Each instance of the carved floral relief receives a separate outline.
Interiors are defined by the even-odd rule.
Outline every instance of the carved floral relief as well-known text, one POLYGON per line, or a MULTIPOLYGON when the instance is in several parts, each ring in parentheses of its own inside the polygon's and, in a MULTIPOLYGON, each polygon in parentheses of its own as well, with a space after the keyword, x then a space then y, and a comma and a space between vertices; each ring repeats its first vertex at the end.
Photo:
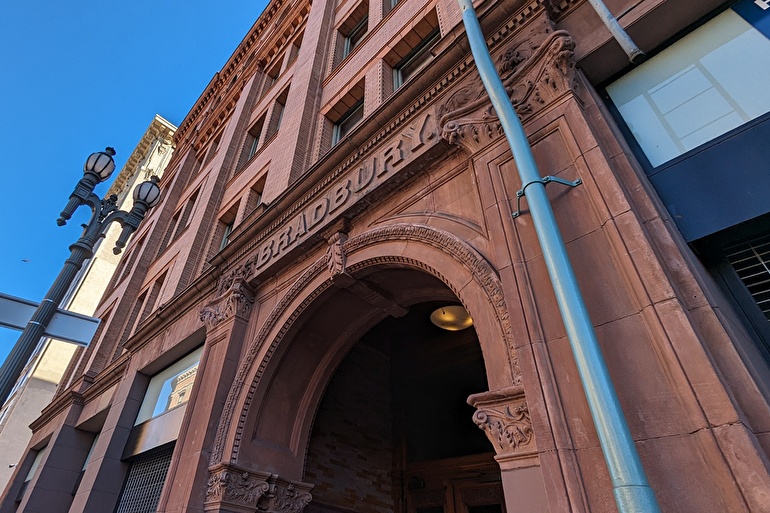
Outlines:
POLYGON ((494 447, 498 457, 514 456, 518 454, 530 454, 535 451, 535 442, 529 410, 521 387, 516 386, 500 390, 472 395, 468 399, 468 403, 477 408, 472 420, 483 430, 494 447))
MULTIPOLYGON (((562 30, 554 31, 550 22, 544 20, 532 28, 501 54, 497 61, 496 67, 505 89, 518 115, 523 118, 536 113, 566 92, 576 90, 576 83, 573 54, 575 44, 569 34, 562 30)), ((471 152, 475 152, 503 134, 501 125, 482 84, 480 77, 476 74, 468 83, 452 94, 446 102, 439 106, 437 113, 443 139, 453 144, 459 145, 471 152)))
POLYGON ((248 317, 254 302, 254 293, 243 279, 238 278, 229 281, 228 286, 217 298, 202 309, 200 313, 200 317, 209 331, 223 321, 233 316, 248 317))
POLYGON ((249 511, 269 513, 300 513, 312 499, 310 492, 314 485, 299 482, 289 481, 271 473, 243 469, 234 465, 218 465, 210 469, 210 477, 207 483, 205 510, 217 510, 223 507, 233 507, 249 511))

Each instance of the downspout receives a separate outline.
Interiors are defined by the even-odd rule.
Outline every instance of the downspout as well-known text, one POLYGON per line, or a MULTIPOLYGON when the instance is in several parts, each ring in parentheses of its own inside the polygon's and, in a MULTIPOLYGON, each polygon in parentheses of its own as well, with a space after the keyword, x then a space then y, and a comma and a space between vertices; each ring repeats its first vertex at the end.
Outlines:
POLYGON ((602 0, 587 0, 594 9, 613 37, 618 43, 627 55, 630 61, 634 64, 639 64, 644 60, 645 56, 644 52, 640 50, 627 33, 620 25, 616 18, 612 14, 602 0))
POLYGON ((616 503, 620 513, 661 513, 654 494, 649 485, 599 346, 598 342, 545 190, 548 179, 541 179, 528 140, 490 56, 471 0, 458 0, 472 53, 482 81, 500 121, 509 144, 526 194, 531 215, 585 393, 612 482, 616 503))

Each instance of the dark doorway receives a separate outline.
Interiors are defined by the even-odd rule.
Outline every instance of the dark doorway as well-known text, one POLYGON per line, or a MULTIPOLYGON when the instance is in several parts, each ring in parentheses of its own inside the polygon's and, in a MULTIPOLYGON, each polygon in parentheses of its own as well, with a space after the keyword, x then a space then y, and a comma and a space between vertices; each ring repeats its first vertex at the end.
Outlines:
POLYGON ((492 446, 472 420, 474 409, 465 402, 469 395, 488 390, 483 357, 474 328, 451 332, 435 327, 429 320, 431 312, 447 302, 424 302, 412 306, 404 317, 385 319, 363 336, 341 363, 329 384, 316 416, 309 446, 303 481, 314 484, 313 501, 305 510, 312 513, 331 511, 366 513, 500 513, 504 510, 499 467, 493 458, 492 446))

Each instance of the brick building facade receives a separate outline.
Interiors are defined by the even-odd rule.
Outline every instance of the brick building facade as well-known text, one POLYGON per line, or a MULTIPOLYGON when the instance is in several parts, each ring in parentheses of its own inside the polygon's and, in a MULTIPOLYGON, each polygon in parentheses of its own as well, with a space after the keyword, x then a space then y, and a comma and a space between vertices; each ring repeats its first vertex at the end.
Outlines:
MULTIPOLYGON (((77 354, 53 402, 33 424, 33 439, 2 499, 0 512, 372 512, 615 512, 612 487, 529 214, 509 148, 476 71, 455 0, 346 0, 310 3, 273 0, 178 128, 174 157, 161 182, 164 197, 135 235, 98 312, 105 321, 91 346, 77 354), (449 332, 430 323, 431 313, 459 304, 471 315, 474 327, 449 332), (194 377, 194 385, 170 399, 175 383, 194 377)), ((764 147, 746 142, 762 136, 768 118, 748 77, 763 68, 761 52, 747 60, 743 48, 765 48, 764 18, 742 13, 747 3, 652 1, 610 3, 623 25, 650 58, 633 68, 586 1, 484 1, 476 5, 490 50, 544 175, 583 181, 578 188, 547 188, 642 463, 664 512, 761 512, 770 510, 768 329, 761 277, 769 274, 761 238, 768 233, 764 147), (720 158, 744 163, 730 171, 753 179, 725 182, 714 167, 720 158), (725 211, 712 220, 704 210, 706 202, 725 211), (693 188, 672 190, 677 180, 698 182, 693 188)))

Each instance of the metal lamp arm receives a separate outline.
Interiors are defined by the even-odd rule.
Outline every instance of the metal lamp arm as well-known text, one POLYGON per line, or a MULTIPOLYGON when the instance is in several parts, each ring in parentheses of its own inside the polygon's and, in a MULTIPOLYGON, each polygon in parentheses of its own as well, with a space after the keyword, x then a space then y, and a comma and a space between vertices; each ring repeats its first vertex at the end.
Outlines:
POLYGON ((139 226, 149 208, 145 202, 137 201, 134 205, 130 212, 118 211, 108 216, 107 221, 118 221, 122 226, 122 231, 115 244, 113 251, 114 254, 120 254, 122 250, 126 245, 130 236, 139 226))
POLYGON ((90 201, 93 194, 93 190, 100 180, 97 174, 87 172, 80 180, 71 194, 67 204, 60 214, 60 216, 57 220, 58 226, 64 226, 79 206, 88 203, 93 207, 93 203, 90 201))

